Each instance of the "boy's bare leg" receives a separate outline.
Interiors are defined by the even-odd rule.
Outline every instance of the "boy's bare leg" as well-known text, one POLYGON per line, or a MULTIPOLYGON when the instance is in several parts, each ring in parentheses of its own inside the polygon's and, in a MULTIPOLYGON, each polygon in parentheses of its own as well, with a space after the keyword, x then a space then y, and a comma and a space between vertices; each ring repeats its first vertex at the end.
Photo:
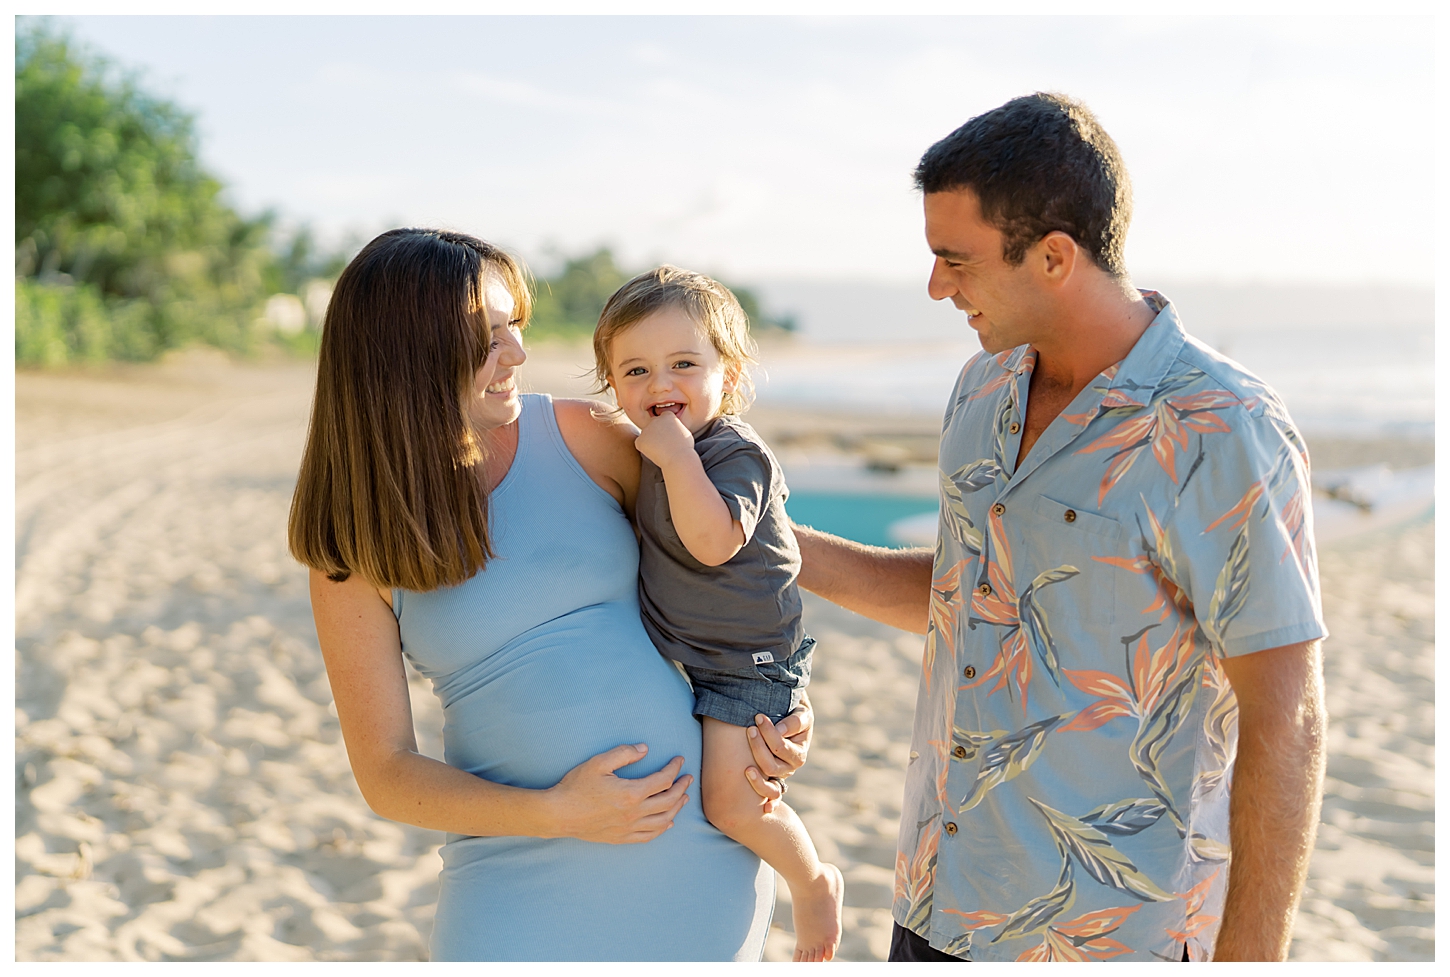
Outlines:
POLYGON ((754 764, 745 729, 705 716, 703 720, 703 759, 701 775, 701 797, 707 819, 727 836, 751 849, 784 877, 791 891, 793 920, 796 937, 795 961, 831 961, 840 941, 844 882, 836 866, 819 861, 814 845, 798 816, 786 804, 779 804, 771 814, 762 813, 760 797, 751 789, 744 775, 745 768, 754 764))

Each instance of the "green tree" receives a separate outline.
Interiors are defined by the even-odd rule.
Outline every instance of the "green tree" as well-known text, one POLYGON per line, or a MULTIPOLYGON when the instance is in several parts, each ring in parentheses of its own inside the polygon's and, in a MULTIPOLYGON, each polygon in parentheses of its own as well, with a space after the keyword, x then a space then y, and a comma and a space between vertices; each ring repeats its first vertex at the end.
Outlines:
POLYGON ((631 275, 619 269, 610 249, 602 247, 591 253, 566 259, 560 271, 552 277, 536 281, 534 313, 531 322, 531 331, 538 335, 580 336, 591 334, 607 300, 631 275))
POLYGON ((16 206, 17 356, 21 363, 61 363, 76 359, 144 358, 195 339, 237 351, 251 349, 259 338, 255 322, 269 285, 278 280, 278 259, 270 252, 271 215, 245 220, 223 202, 221 184, 200 166, 192 117, 172 104, 143 92, 133 77, 120 75, 106 60, 83 51, 42 22, 21 21, 16 36, 16 206))
MULTIPOLYGON (((278 292, 302 294, 307 283, 315 279, 336 280, 352 254, 360 250, 361 242, 354 240, 335 251, 320 248, 310 227, 303 225, 282 240, 274 253, 275 260, 265 279, 269 294, 278 292)), ((264 219, 270 223, 273 218, 269 213, 264 219)))
MULTIPOLYGON (((635 273, 620 270, 610 248, 601 247, 592 252, 565 259, 560 271, 553 276, 536 281, 534 313, 530 329, 537 336, 583 337, 591 334, 608 298, 635 273)), ((791 318, 771 318, 764 315, 758 297, 748 288, 723 282, 736 295, 754 330, 794 330, 795 324, 791 318)))

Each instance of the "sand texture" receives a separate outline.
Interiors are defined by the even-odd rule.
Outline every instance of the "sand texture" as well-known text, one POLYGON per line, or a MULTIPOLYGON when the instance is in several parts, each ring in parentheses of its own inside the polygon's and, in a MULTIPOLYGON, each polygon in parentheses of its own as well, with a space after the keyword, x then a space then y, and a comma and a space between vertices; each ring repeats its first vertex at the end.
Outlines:
MULTIPOLYGON (((199 353, 159 366, 97 373, 17 376, 16 955, 19 960, 414 960, 426 957, 442 835, 387 822, 368 811, 351 776, 314 637, 303 571, 286 554, 285 521, 310 399, 311 369, 298 365, 236 367, 199 353)), ((1296 959, 1433 960, 1433 523, 1424 523, 1327 549, 1322 555, 1326 610, 1334 635, 1326 647, 1332 750, 1324 822, 1292 954, 1296 959)), ((815 748, 788 795, 826 857, 839 863, 847 881, 844 960, 882 960, 889 942, 894 847, 922 641, 811 598, 806 624, 820 642, 812 691, 819 721, 815 748)), ((423 751, 438 756, 439 709, 426 683, 412 675, 413 702, 423 751)), ((766 958, 789 959, 791 917, 783 885, 766 958)), ((540 354, 533 384, 544 389, 569 390, 568 362, 540 354)))

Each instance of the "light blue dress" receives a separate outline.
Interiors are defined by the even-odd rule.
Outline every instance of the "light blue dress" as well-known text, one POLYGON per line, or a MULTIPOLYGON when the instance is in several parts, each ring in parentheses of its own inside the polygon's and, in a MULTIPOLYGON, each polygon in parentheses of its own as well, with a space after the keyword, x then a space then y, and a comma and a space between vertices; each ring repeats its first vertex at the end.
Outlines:
POLYGON ((699 801, 701 734, 688 685, 675 668, 658 655, 642 626, 637 596, 638 549, 633 531, 618 503, 590 479, 565 446, 548 395, 524 395, 518 449, 510 471, 491 495, 489 527, 497 556, 477 576, 457 587, 423 593, 393 592, 404 654, 433 684, 444 710, 444 757, 450 765, 497 783, 536 789, 551 787, 580 762, 622 744, 647 743, 650 753, 618 774, 636 778, 655 772, 678 755, 695 781, 672 829, 644 845, 613 845, 568 839, 447 836, 431 950, 432 960, 759 960, 774 901, 774 873, 751 852, 723 835, 705 821, 699 801))

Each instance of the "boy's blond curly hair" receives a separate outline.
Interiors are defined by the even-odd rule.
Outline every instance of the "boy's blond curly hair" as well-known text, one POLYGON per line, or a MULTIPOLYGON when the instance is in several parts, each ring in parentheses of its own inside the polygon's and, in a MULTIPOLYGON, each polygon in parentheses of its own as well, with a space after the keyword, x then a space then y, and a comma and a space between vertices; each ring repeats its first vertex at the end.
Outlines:
POLYGON ((609 359, 613 339, 643 319, 663 309, 674 307, 680 309, 704 331, 720 357, 728 376, 736 376, 735 390, 725 392, 721 412, 738 415, 748 408, 754 397, 754 387, 748 367, 756 361, 757 347, 749 333, 748 319, 733 293, 722 284, 704 275, 669 265, 664 265, 636 276, 622 286, 610 297, 601 313, 593 338, 595 361, 596 394, 609 390, 609 359))

